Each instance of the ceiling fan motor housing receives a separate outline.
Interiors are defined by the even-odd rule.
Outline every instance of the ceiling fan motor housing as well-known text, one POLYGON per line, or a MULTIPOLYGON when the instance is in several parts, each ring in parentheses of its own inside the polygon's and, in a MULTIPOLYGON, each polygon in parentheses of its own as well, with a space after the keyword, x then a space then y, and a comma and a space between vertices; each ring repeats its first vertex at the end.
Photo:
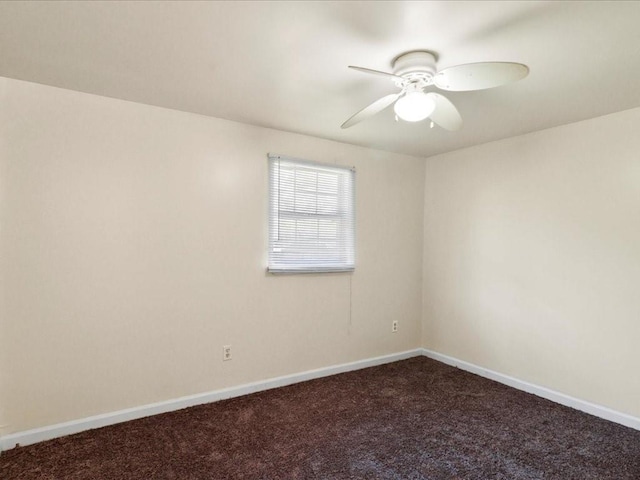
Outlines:
POLYGON ((406 79, 412 82, 421 80, 429 84, 436 73, 436 59, 433 53, 425 51, 414 51, 402 55, 396 58, 393 63, 393 73, 406 79))

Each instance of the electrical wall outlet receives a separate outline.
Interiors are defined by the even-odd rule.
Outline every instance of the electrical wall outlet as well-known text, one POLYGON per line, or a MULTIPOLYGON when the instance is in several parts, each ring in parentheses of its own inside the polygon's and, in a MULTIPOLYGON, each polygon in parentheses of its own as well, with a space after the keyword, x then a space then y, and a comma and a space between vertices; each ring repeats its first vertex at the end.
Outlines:
POLYGON ((223 346, 223 361, 227 361, 232 359, 231 345, 227 345, 223 346))
POLYGON ((398 329, 398 321, 396 320, 395 319, 392 323, 392 333, 397 333, 398 329))

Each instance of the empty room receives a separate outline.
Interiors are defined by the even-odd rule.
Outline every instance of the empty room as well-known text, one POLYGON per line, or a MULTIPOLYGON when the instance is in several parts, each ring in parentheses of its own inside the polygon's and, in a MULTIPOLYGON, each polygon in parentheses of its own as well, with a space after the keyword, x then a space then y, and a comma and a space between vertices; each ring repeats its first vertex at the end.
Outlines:
POLYGON ((0 1, 0 476, 1 480, 70 479, 218 479, 639 480, 640 472, 640 2, 518 1, 0 1))

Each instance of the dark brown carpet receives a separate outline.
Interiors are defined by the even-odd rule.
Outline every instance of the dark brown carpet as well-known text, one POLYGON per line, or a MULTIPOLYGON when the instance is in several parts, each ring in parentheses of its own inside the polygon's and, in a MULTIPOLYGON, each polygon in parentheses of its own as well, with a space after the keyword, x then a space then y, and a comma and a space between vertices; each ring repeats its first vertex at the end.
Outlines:
POLYGON ((423 357, 307 382, 287 387, 107 427, 4 452, 0 457, 0 478, 5 479, 345 479, 509 479, 610 480, 640 479, 640 432, 538 398, 423 357))

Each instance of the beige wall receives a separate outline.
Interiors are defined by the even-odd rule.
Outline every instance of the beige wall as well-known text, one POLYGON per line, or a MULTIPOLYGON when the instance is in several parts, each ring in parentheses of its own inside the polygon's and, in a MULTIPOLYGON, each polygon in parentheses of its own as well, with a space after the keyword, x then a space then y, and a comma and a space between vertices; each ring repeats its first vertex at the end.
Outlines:
POLYGON ((611 115, 433 157, 427 160, 425 183, 423 339, 424 347, 524 380, 640 417, 640 157, 640 108, 611 115))
POLYGON ((3 294, 0 334, 4 343, 0 365, 4 434, 306 370, 420 347, 424 160, 211 118, 0 78, 1 184, 0 222, 3 294), (266 274, 267 152, 357 167, 357 266, 356 273, 273 277, 266 274), (232 344, 234 360, 222 363, 223 344, 232 344), (391 334, 391 321, 400 320, 400 332, 391 334))
POLYGON ((640 417, 639 339, 640 231, 640 139, 636 133, 640 113, 638 109, 434 157, 424 160, 184 113, 0 78, 0 435, 282 375, 415 348, 421 344, 430 349, 640 417), (266 152, 357 166, 357 270, 353 275, 266 276, 266 152), (222 363, 222 344, 232 344, 234 360, 222 363), (400 319, 400 333, 389 333, 393 319, 400 319))

